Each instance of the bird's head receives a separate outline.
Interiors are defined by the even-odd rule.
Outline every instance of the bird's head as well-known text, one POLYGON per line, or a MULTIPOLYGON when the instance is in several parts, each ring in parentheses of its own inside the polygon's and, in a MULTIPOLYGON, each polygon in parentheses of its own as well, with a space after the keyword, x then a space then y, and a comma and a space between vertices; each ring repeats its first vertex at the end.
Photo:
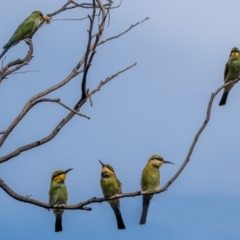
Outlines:
POLYGON ((42 13, 43 12, 37 11, 33 11, 35 12, 32 12, 31 16, 34 18, 39 18, 37 19, 41 20, 45 21, 45 19, 42 13))
POLYGON ((114 169, 111 165, 107 164, 103 164, 101 160, 98 160, 102 166, 101 175, 103 177, 110 177, 114 175, 115 175, 114 169))
POLYGON ((230 56, 232 59, 236 59, 240 57, 240 52, 238 48, 237 47, 233 47, 235 48, 232 48, 230 55, 230 56))
POLYGON ((169 161, 166 161, 163 159, 164 158, 156 154, 153 155, 149 158, 148 164, 149 163, 154 167, 158 168, 162 166, 164 163, 173 164, 175 164, 169 161))
POLYGON ((74 168, 70 168, 70 169, 65 170, 67 171, 59 170, 56 171, 52 174, 51 181, 56 183, 63 182, 64 182, 64 181, 66 178, 66 174, 74 168))

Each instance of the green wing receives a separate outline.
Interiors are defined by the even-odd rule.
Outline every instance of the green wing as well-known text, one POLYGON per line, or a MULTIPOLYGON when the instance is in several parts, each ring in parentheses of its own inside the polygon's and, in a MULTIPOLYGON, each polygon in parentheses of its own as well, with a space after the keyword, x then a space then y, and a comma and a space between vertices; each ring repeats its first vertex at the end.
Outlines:
POLYGON ((119 188, 119 192, 121 195, 122 192, 121 187, 122 183, 117 179, 117 184, 119 188))
POLYGON ((228 63, 225 64, 224 77, 224 82, 225 80, 229 70, 228 63))
POLYGON ((9 48, 16 44, 21 40, 22 40, 27 37, 27 35, 31 33, 33 31, 34 27, 34 21, 24 21, 23 23, 19 25, 19 26, 12 36, 8 42, 3 48, 9 48))

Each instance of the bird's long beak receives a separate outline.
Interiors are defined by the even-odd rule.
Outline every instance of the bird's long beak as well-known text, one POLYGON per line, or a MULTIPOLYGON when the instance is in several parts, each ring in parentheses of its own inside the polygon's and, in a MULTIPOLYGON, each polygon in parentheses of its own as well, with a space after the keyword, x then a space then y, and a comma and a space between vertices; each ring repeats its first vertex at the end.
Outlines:
POLYGON ((103 168, 104 166, 104 165, 101 160, 98 159, 98 160, 102 166, 103 168))
POLYGON ((65 172, 65 174, 72 170, 74 168, 69 168, 71 169, 67 169, 65 172))
POLYGON ((173 164, 175 164, 169 161, 165 161, 164 159, 163 163, 173 164))

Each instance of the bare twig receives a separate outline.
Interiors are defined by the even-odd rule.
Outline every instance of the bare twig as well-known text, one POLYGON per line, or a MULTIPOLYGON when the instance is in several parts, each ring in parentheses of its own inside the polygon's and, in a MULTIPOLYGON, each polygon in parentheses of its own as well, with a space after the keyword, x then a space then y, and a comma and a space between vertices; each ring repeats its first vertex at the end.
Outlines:
POLYGON ((78 21, 81 20, 79 21, 87 19, 89 17, 83 17, 85 18, 73 19, 54 19, 50 22, 55 21, 78 21))
POLYGON ((107 78, 103 81, 100 82, 98 86, 89 93, 90 97, 92 95, 101 89, 101 87, 110 81, 114 78, 118 76, 120 74, 124 72, 137 65, 137 63, 135 63, 131 65, 126 68, 107 78))
POLYGON ((73 112, 74 113, 75 113, 80 116, 84 117, 90 120, 90 117, 78 112, 73 109, 72 109, 66 105, 61 102, 60 101, 59 99, 58 103, 67 109, 73 112))
POLYGON ((101 41, 98 45, 100 45, 106 42, 120 37, 129 31, 133 28, 140 24, 149 19, 149 17, 147 17, 141 21, 131 25, 129 28, 117 35, 113 36, 101 41))
POLYGON ((14 74, 19 74, 24 73, 35 72, 39 72, 39 70, 28 70, 30 71, 17 72, 11 73, 14 74))

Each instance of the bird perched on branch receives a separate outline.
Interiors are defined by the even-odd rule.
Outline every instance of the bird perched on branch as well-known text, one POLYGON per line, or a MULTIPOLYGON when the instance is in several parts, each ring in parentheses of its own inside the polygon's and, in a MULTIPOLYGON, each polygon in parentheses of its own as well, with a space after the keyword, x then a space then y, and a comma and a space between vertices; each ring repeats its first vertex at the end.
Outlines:
MULTIPOLYGON (((238 48, 236 47, 235 47, 231 50, 229 58, 225 66, 224 75, 224 82, 225 84, 230 81, 236 79, 240 74, 240 52, 238 48)), ((222 97, 220 101, 219 106, 225 105, 226 103, 229 92, 234 85, 236 83, 232 84, 231 84, 225 87, 224 90, 222 97)))
MULTIPOLYGON (((173 164, 173 163, 169 161, 165 161, 161 156, 155 154, 150 157, 147 164, 143 170, 142 174, 141 183, 141 187, 142 191, 149 191, 149 192, 160 189, 160 175, 159 168, 165 163, 173 164)), ((139 224, 145 224, 146 222, 147 214, 151 198, 154 196, 152 195, 143 195, 143 207, 141 217, 139 224)))
MULTIPOLYGON (((122 193, 121 188, 121 184, 116 175, 112 166, 108 164, 104 164, 99 160, 102 166, 101 174, 101 178, 100 182, 102 190, 103 193, 106 198, 108 198, 117 194, 121 194, 122 193)), ((120 210, 120 203, 119 199, 114 199, 116 200, 110 200, 108 201, 112 208, 115 214, 117 222, 117 225, 118 229, 125 229, 125 224, 124 224, 120 210)))
MULTIPOLYGON (((67 188, 64 182, 67 173, 73 169, 71 168, 65 171, 61 170, 55 171, 52 175, 51 179, 51 183, 49 191, 49 204, 54 207, 56 207, 59 205, 66 205, 68 197, 67 188)), ((53 211, 56 217, 55 226, 55 232, 63 231, 62 230, 62 215, 64 211, 63 209, 54 209, 53 211)))
POLYGON ((40 11, 35 11, 21 23, 11 37, 6 45, 4 45, 3 49, 4 49, 0 56, 0 60, 6 52, 13 46, 20 42, 22 40, 31 36, 32 32, 33 33, 39 22, 40 21, 47 21, 43 15, 40 11))

